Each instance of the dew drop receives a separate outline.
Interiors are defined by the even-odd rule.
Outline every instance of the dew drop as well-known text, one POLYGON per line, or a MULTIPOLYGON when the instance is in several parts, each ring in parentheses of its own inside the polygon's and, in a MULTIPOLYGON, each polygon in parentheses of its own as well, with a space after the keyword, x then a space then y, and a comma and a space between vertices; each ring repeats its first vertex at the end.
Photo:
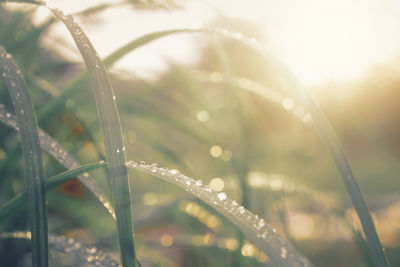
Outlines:
POLYGON ((116 96, 111 97, 114 99, 112 100, 116 100, 116 96))
POLYGON ((120 153, 120 150, 118 149, 117 148, 116 153, 120 153))
POLYGON ((241 205, 238 209, 240 214, 244 214, 245 210, 246 209, 242 206, 241 205))
POLYGON ((175 175, 179 174, 179 171, 175 169, 171 169, 170 171, 169 169, 169 173, 173 175, 175 175))
POLYGON ((217 198, 221 201, 223 201, 227 199, 227 195, 223 192, 221 192, 217 194, 217 198))
POLYGON ((95 258, 95 257, 91 255, 89 256, 88 256, 86 260, 88 261, 86 262, 92 262, 95 258))
POLYGON ((86 249, 86 252, 90 254, 93 254, 97 252, 97 248, 96 247, 93 247, 86 249))
POLYGON ((282 247, 281 249, 281 253, 280 256, 285 259, 287 256, 287 250, 286 249, 282 247))
POLYGON ((104 164, 106 162, 104 160, 100 160, 99 162, 100 164, 104 164))

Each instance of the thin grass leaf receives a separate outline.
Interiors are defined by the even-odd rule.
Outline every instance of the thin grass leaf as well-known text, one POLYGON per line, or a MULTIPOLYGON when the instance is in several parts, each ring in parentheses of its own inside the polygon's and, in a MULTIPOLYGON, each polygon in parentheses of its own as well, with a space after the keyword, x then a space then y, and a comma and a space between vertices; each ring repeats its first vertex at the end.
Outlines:
POLYGON ((227 75, 222 73, 216 72, 197 71, 193 71, 193 75, 200 81, 205 82, 216 84, 220 84, 227 85, 241 89, 255 94, 262 97, 267 100, 282 107, 287 111, 291 112, 292 114, 303 122, 307 124, 311 123, 309 115, 304 110, 301 106, 294 102, 292 98, 288 96, 285 96, 279 92, 275 89, 266 86, 262 84, 250 79, 246 77, 239 77, 232 75, 227 75), (216 80, 215 77, 219 77, 216 80))
MULTIPOLYGON (((112 257, 108 255, 94 246, 89 246, 82 243, 72 238, 50 234, 48 238, 49 240, 49 247, 52 249, 75 257, 83 262, 90 264, 91 266, 110 267, 120 267, 119 262, 112 257)), ((27 240, 31 239, 31 232, 23 232, 19 232, 3 233, 0 237, 3 238, 28 239, 27 240)))
MULTIPOLYGON (((91 170, 106 166, 106 163, 97 163, 91 164, 81 166, 77 168, 66 171, 51 177, 45 180, 45 187, 46 191, 56 187, 75 177, 80 174, 85 173, 91 170)), ((12 214, 22 209, 25 205, 28 197, 27 192, 24 192, 17 195, 7 202, 0 207, 0 220, 6 219, 12 214)))
POLYGON ((37 123, 34 108, 28 92, 24 77, 22 75, 20 70, 10 55, 5 50, 1 45, 0 47, 0 65, 2 69, 2 75, 6 82, 13 105, 17 115, 17 119, 20 131, 22 150, 25 163, 25 167, 27 188, 29 202, 28 206, 29 218, 32 235, 32 259, 34 267, 43 267, 48 266, 47 218, 46 207, 45 184, 42 161, 42 152, 40 146, 37 123))
POLYGON ((283 197, 294 195, 300 195, 308 197, 312 200, 317 204, 329 209, 333 207, 336 201, 335 198, 326 192, 322 192, 318 191, 311 187, 305 184, 297 182, 284 175, 270 173, 250 172, 247 178, 247 182, 249 186, 255 189, 265 190, 273 192, 281 193, 283 197))
MULTIPOLYGON (((46 132, 39 128, 39 138, 41 147, 51 155, 67 169, 72 169, 77 167, 81 165, 70 153, 46 132)), ((85 173, 86 174, 79 174, 77 177, 95 196, 103 205, 107 210, 115 221, 115 212, 113 207, 105 194, 102 190, 96 183, 93 178, 91 178, 89 174, 85 173)), ((18 131, 20 130, 17 123, 15 119, 15 115, 7 111, 4 104, 0 103, 0 121, 6 125, 18 131)))
POLYGON ((229 199, 225 193, 215 191, 204 185, 201 180, 195 180, 180 173, 178 170, 158 167, 158 164, 153 164, 137 163, 133 161, 126 162, 127 167, 143 172, 163 180, 174 184, 203 201, 219 212, 242 231, 250 241, 255 244, 280 266, 312 266, 310 262, 289 243, 264 222, 265 221, 238 204, 238 203, 229 199))
MULTIPOLYGON (((217 34, 227 38, 236 40, 250 47, 265 57, 282 76, 282 80, 287 84, 299 100, 306 112, 310 114, 313 124, 323 141, 330 151, 336 165, 342 178, 361 223, 371 251, 378 266, 388 266, 387 259, 377 233, 369 211, 347 159, 339 142, 332 128, 322 112, 315 103, 314 99, 310 96, 305 88, 301 84, 294 74, 291 73, 288 67, 271 53, 268 47, 257 40, 253 38, 247 38, 242 34, 229 31, 230 30, 215 28, 206 28, 204 29, 182 29, 179 33, 188 32, 207 32, 217 34)), ((169 31, 164 31, 152 34, 152 40, 165 36, 176 33, 173 29, 169 31)), ((124 53, 128 53, 129 49, 120 48, 121 52, 116 52, 118 56, 114 56, 115 60, 123 56, 124 53)), ((132 45, 135 41, 126 46, 132 45)))
POLYGON ((97 109, 102 131, 106 154, 107 164, 107 174, 111 187, 115 206, 118 232, 121 255, 123 266, 136 266, 136 261, 133 238, 133 227, 131 211, 131 198, 127 170, 125 165, 126 159, 122 135, 121 125, 115 101, 116 98, 113 92, 112 86, 103 64, 91 43, 80 27, 76 23, 71 16, 65 16, 61 11, 50 9, 55 15, 59 19, 65 24, 75 41, 83 57, 87 67, 91 83, 92 92, 95 98, 97 109))

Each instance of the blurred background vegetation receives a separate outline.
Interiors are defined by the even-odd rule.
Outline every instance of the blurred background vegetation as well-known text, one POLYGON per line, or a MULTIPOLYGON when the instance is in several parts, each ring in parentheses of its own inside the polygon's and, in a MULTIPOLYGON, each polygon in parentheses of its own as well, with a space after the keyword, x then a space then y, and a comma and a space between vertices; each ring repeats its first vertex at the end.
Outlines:
MULTIPOLYGON (((373 266, 357 219, 343 184, 329 153, 307 121, 299 119, 299 111, 290 92, 279 86, 277 71, 256 53, 242 44, 211 35, 198 34, 194 37, 200 44, 198 60, 189 66, 168 60, 168 70, 152 79, 141 78, 133 73, 111 68, 110 73, 122 122, 128 160, 152 162, 178 169, 187 175, 202 179, 216 190, 222 190, 249 209, 263 217, 317 266, 373 266), (281 104, 266 100, 258 95, 241 89, 254 87, 255 83, 273 89, 283 96, 281 104)), ((400 148, 400 118, 397 101, 400 96, 400 59, 394 57, 391 62, 373 65, 363 79, 345 83, 333 81, 314 87, 312 91, 339 137, 375 220, 377 230, 392 266, 400 266, 400 184, 398 179, 400 148)), ((268 257, 244 239, 237 229, 211 209, 172 186, 146 175, 131 171, 130 175, 133 198, 137 253, 145 266, 257 266, 268 263, 268 257)), ((70 59, 60 47, 69 47, 68 41, 59 40, 49 43, 51 29, 58 23, 50 16, 39 23, 31 23, 36 11, 33 7, 11 8, 0 6, 0 41, 18 62, 25 76, 40 119, 39 124, 83 163, 97 162, 104 158, 95 106, 87 80, 73 85, 78 89, 51 113, 40 118, 41 109, 70 85, 83 68, 82 63, 70 59)), ((116 230, 112 219, 78 180, 72 180, 48 194, 49 232, 73 237, 118 255, 116 230)), ((24 189, 24 171, 17 133, 0 124, 0 205, 24 189)), ((0 261, 2 266, 29 266, 29 243, 19 240, 0 240, 0 261)), ((262 39, 258 27, 240 20, 221 16, 210 25, 222 26, 262 39)), ((27 229, 26 211, 9 218, 1 218, 0 225, 1 232, 27 229)), ((104 5, 76 15, 82 24, 89 28, 106 22, 96 20, 96 16, 110 6, 104 5)), ((167 12, 182 8, 178 3, 140 5, 133 0, 132 5, 144 12, 167 12)), ((43 155, 47 178, 63 170, 62 166, 49 156, 43 155)), ((70 266, 78 264, 75 259, 55 252, 51 257, 54 266, 70 266)), ((0 80, 0 101, 12 109, 4 81, 0 80)), ((102 171, 95 171, 92 176, 107 192, 107 182, 102 171)))

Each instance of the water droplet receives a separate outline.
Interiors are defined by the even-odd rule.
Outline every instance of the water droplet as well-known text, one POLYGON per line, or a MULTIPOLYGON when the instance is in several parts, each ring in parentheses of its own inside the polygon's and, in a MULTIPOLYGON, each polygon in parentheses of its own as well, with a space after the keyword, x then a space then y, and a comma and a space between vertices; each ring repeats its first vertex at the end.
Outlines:
POLYGON ((6 73, 3 72, 2 75, 4 77, 6 77, 6 73))
POLYGON ((11 114, 10 113, 6 113, 6 117, 9 118, 11 117, 11 114))
POLYGON ((73 251, 74 250, 79 250, 77 249, 81 248, 81 243, 77 242, 72 246, 73 251))
POLYGON ((192 183, 188 180, 184 183, 186 183, 186 185, 190 186, 191 184, 192 183))
POLYGON ((96 259, 95 258, 95 257, 91 255, 89 256, 88 256, 86 260, 88 261, 86 262, 91 262, 96 259))
POLYGON ((100 164, 104 164, 106 162, 104 160, 100 160, 99 162, 100 164))
POLYGON ((282 101, 282 105, 284 109, 288 110, 292 110, 294 106, 294 101, 290 98, 286 98, 282 101))
POLYGON ((199 186, 203 186, 203 182, 201 180, 197 180, 196 182, 195 180, 195 185, 201 187, 199 186))
POLYGON ((286 258, 287 256, 287 250, 286 249, 282 247, 281 250, 281 254, 280 255, 282 258, 286 258))
POLYGON ((116 100, 116 96, 111 97, 114 99, 112 100, 116 100))
POLYGON ((6 54, 6 58, 9 59, 11 59, 11 55, 10 54, 6 54))
POLYGON ((24 110, 20 110, 20 113, 23 114, 24 114, 24 110))
POLYGON ((16 72, 18 75, 22 73, 20 72, 22 71, 18 70, 16 72))
POLYGON ((179 174, 179 171, 175 169, 171 169, 170 171, 169 169, 169 173, 173 175, 175 175, 179 174))
POLYGON ((262 219, 258 221, 258 227, 261 228, 265 226, 265 221, 262 219))
POLYGON ((87 248, 86 251, 87 253, 92 254, 96 253, 97 252, 97 248, 95 247, 90 247, 92 248, 87 248))
POLYGON ((116 153, 120 153, 120 150, 118 149, 117 148, 116 153))
POLYGON ((223 192, 221 192, 217 194, 217 198, 221 201, 223 201, 227 199, 227 195, 223 192))
POLYGON ((154 163, 150 165, 150 172, 155 173, 159 172, 158 171, 158 164, 154 163))
POLYGON ((123 146, 122 149, 122 151, 125 151, 126 150, 126 146, 123 146))
MULTIPOLYGON (((14 87, 16 86, 16 83, 15 82, 11 82, 11 86, 14 87)), ((17 97, 19 97, 19 93, 18 92, 17 97)))
POLYGON ((240 214, 244 214, 245 210, 246 209, 242 206, 241 205, 238 209, 238 210, 240 214))

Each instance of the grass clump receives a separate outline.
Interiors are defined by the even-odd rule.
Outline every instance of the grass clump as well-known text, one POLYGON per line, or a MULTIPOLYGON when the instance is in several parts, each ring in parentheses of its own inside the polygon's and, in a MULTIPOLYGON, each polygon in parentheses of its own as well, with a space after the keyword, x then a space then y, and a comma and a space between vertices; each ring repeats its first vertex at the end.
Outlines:
MULTIPOLYGON (((321 265, 321 245, 324 234, 318 234, 316 223, 332 218, 352 234, 343 235, 357 240, 360 252, 335 251, 324 256, 323 263, 331 262, 336 254, 355 255, 353 265, 362 258, 370 265, 389 266, 365 201, 338 138, 319 107, 288 68, 261 42, 237 32, 215 27, 174 29, 155 32, 136 38, 102 60, 84 31, 72 17, 57 9, 48 8, 56 19, 67 27, 85 63, 84 67, 52 58, 54 52, 45 51, 44 69, 30 64, 19 69, 2 47, 0 61, 15 113, 9 112, 7 99, 0 103, 0 121, 20 133, 21 139, 16 138, 13 132, 5 128, 0 134, 5 141, 0 150, 0 168, 5 177, 0 209, 1 246, 12 243, 11 250, 23 254, 32 251, 34 266, 48 266, 48 248, 71 256, 69 260, 57 259, 66 265, 77 260, 96 266, 138 266, 142 263, 158 265, 208 265, 256 266, 260 265, 305 266, 321 265), (205 47, 203 61, 192 71, 173 65, 168 73, 154 81, 127 78, 106 70, 133 51, 161 38, 185 33, 193 33, 217 40, 218 44, 205 47), (335 175, 309 126, 313 126, 331 154, 360 221, 365 237, 350 222, 351 207, 346 206, 339 184, 328 185, 335 175), (26 190, 21 189, 19 166, 22 157, 26 168, 27 184, 26 190), (27 232, 27 224, 12 225, 19 218, 29 218, 31 229, 27 232), (242 52, 255 67, 244 68, 240 56, 242 52), (23 242, 14 239, 31 240, 32 248, 21 252, 23 242), (300 131, 298 140, 293 141, 293 128, 300 131), (256 65, 265 66, 268 61, 268 76, 256 65), (38 107, 39 127, 35 117, 35 102, 38 107), (134 178, 128 177, 128 168, 135 170, 134 178), (141 160, 156 162, 171 168, 161 167, 157 163, 147 164, 141 160), (48 152, 42 161, 41 149, 48 152), (100 202, 111 216, 104 214, 100 202), (286 155, 287 164, 283 164, 282 155, 286 155), (32 101, 28 93, 28 86, 32 92, 32 101), (79 162, 100 162, 83 165, 79 162), (90 81, 91 94, 86 89, 90 81), (151 180, 150 175, 163 181, 151 180), (321 174, 329 178, 321 181, 321 174), (121 257, 111 256, 107 250, 121 257), (47 216, 50 226, 47 234, 47 216), (64 76, 71 69, 73 74, 64 76), (22 213, 27 207, 30 213, 22 213), (45 210, 48 199, 49 211, 45 210), (23 149, 19 151, 19 141, 23 149)), ((78 14, 94 14, 112 8, 113 4, 103 4, 78 14)), ((14 1, 46 7, 43 1, 14 1)), ((54 22, 54 18, 47 20, 42 30, 46 31, 54 22)), ((335 245, 344 241, 326 234, 335 245)), ((25 52, 16 50, 14 57, 19 58, 25 52)), ((15 264, 17 260, 8 258, 6 264, 15 264)), ((121 7, 129 3, 122 1, 115 6, 121 7)), ((42 32, 38 31, 33 39, 38 40, 42 32)), ((0 35, 12 33, 0 30, 0 35)), ((25 19, 21 14, 15 21, 25 19)))

